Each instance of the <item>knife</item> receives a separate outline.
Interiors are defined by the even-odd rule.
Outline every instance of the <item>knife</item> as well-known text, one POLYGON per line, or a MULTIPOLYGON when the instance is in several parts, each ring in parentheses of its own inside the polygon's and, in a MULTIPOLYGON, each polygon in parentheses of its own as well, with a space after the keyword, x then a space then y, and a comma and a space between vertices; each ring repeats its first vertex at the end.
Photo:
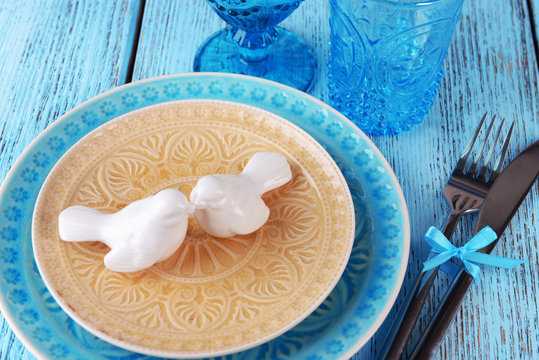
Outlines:
MULTIPOLYGON (((476 233, 483 228, 488 225, 497 233, 498 239, 479 251, 486 253, 491 253, 502 234, 536 180, 539 174, 539 141, 536 141, 513 160, 499 176, 491 188, 481 208, 474 231, 476 233)), ((411 359, 430 359, 436 352, 466 293, 473 281, 473 277, 463 270, 461 270, 449 291, 443 303, 434 317, 415 350, 411 359)))

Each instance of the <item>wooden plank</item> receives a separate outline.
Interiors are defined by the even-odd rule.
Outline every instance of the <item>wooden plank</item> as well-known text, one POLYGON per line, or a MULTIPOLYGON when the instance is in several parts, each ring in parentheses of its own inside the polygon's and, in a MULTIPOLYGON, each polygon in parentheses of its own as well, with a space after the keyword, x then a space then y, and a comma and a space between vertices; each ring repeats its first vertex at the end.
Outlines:
POLYGON ((221 28, 224 24, 205 2, 204 0, 180 1, 163 2, 158 0, 146 0, 139 45, 133 73, 133 80, 141 79, 169 74, 188 72, 192 71, 194 55, 199 46, 207 36, 221 28))
MULTIPOLYGON (((405 293, 420 270, 420 263, 428 250, 421 239, 429 225, 441 226, 448 209, 443 200, 442 189, 459 154, 481 115, 487 110, 517 121, 517 128, 510 152, 510 157, 539 137, 536 57, 534 51, 528 9, 522 1, 493 2, 489 0, 465 1, 462 19, 456 31, 444 68, 446 74, 434 106, 422 125, 412 131, 397 136, 373 138, 394 169, 402 185, 409 206, 412 229, 412 249, 409 269, 405 282, 405 293)), ((529 263, 512 272, 486 268, 483 277, 477 281, 442 346, 437 358, 450 359, 481 359, 538 357, 539 344, 536 334, 538 311, 536 295, 539 281, 535 270, 538 264, 538 225, 532 213, 539 211, 537 186, 518 213, 507 232, 506 239, 498 245, 497 254, 519 258, 528 258, 529 263)), ((163 3, 155 0, 148 0, 146 7, 134 75, 138 79, 166 74, 191 71, 194 54, 204 39, 224 24, 202 0, 163 3)), ((327 100, 326 75, 329 35, 327 1, 308 0, 281 25, 303 36, 316 52, 319 66, 317 82, 311 93, 323 100, 327 100)), ((394 309, 381 329, 357 355, 358 359, 374 359, 383 342, 384 335, 394 314, 394 309)), ((455 237, 472 232, 473 220, 467 219, 455 237)), ((441 289, 437 287, 434 295, 439 296, 441 289)), ((429 311, 435 304, 429 301, 429 311)))
MULTIPOLYGON (((89 0, 67 1, 28 0, 24 1, 0 1, 0 109, 0 183, 4 179, 11 166, 27 145, 49 124, 68 110, 84 101, 125 81, 139 7, 139 0, 107 1, 93 1, 89 0)), ((2 318, 0 330, 0 358, 15 360, 33 358, 16 338, 2 318)))

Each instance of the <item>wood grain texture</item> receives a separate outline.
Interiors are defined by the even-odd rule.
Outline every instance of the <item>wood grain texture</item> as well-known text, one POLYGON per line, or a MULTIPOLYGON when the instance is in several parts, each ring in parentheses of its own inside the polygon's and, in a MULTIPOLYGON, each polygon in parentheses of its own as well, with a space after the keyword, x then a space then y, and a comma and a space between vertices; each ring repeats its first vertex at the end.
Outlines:
MULTIPOLYGON (((0 183, 4 179, 11 166, 24 149, 41 131, 62 114, 84 101, 125 81, 128 61, 131 51, 139 5, 139 1, 47 1, 0 1, 0 109, 0 183)), ((0 358, 18 360, 32 357, 15 337, 2 317, 1 321, 0 342, 0 358)))
MULTIPOLYGON (((487 110, 517 121, 515 137, 510 150, 510 158, 539 137, 539 116, 537 60, 532 39, 532 22, 526 0, 474 0, 465 2, 463 13, 444 66, 445 74, 436 102, 421 126, 407 133, 392 137, 372 138, 394 169, 403 188, 410 211, 412 231, 412 249, 409 268, 396 309, 420 269, 420 263, 428 250, 420 238, 429 225, 441 225, 448 210, 441 191, 464 144, 480 116, 487 110)), ((0 2, 0 106, 4 110, 0 115, 0 182, 27 144, 54 119, 82 101, 122 83, 126 77, 139 1, 43 1, 0 2)), ((513 220, 494 254, 528 259, 528 264, 510 271, 487 268, 472 289, 438 354, 440 359, 539 359, 538 269, 539 263, 539 225, 535 213, 539 213, 539 189, 537 184, 513 220)), ((194 54, 204 39, 224 25, 203 0, 187 0, 173 1, 147 0, 134 68, 133 80, 166 74, 191 71, 194 54)), ((329 56, 328 6, 326 0, 308 0, 281 25, 302 36, 317 54, 318 78, 311 94, 327 101, 326 66, 329 56)), ((0 359, 23 359, 31 357, 2 321, 0 340, 0 359)), ((354 358, 375 359, 394 314, 395 308, 378 332, 354 358)), ((456 233, 455 240, 472 231, 474 217, 469 217, 456 233)), ((443 280, 428 305, 431 313, 444 286, 443 280)), ((539 14, 539 0, 531 0, 535 14, 539 14)), ((421 327, 429 316, 424 316, 421 321, 421 327)))
MULTIPOLYGON (((529 13, 525 3, 517 0, 492 1, 488 0, 467 1, 444 66, 445 76, 434 106, 421 126, 399 136, 373 138, 396 172, 408 202, 412 228, 412 248, 409 270, 396 309, 412 283, 428 250, 422 241, 422 235, 431 224, 441 226, 448 210, 441 191, 467 139, 482 114, 487 110, 518 122, 509 157, 513 158, 519 150, 539 138, 536 55, 534 51, 529 13)), ((471 359, 530 358, 539 357, 537 294, 538 226, 533 213, 539 211, 538 190, 536 186, 517 214, 506 234, 506 239, 495 249, 496 254, 529 259, 527 264, 513 271, 487 269, 472 290, 437 356, 442 359, 471 359)), ((135 68, 134 79, 191 71, 194 54, 204 39, 225 24, 200 0, 165 4, 156 0, 147 2, 135 68)), ((327 100, 326 65, 329 58, 328 2, 321 0, 308 0, 281 25, 301 35, 314 50, 318 61, 318 78, 311 94, 323 100, 327 100)), ((375 359, 394 314, 394 309, 380 330, 354 358, 361 359, 375 359)), ((427 306, 431 314, 447 283, 443 276, 427 306)), ((472 217, 464 220, 454 239, 471 233, 474 221, 472 217)), ((424 325, 429 316, 423 316, 420 325, 424 325)))

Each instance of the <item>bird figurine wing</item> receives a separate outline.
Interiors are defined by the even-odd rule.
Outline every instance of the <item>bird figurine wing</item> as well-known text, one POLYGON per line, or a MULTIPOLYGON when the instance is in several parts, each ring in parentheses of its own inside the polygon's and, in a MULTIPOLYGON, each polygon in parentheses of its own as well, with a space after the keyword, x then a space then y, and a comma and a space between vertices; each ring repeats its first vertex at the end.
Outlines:
POLYGON ((258 198, 251 202, 249 209, 249 215, 241 217, 237 217, 237 222, 230 222, 230 230, 236 234, 249 234, 257 230, 265 224, 268 219, 270 214, 270 210, 261 198, 258 198))
POLYGON ((188 219, 187 214, 176 213, 164 215, 162 214, 152 214, 148 210, 147 219, 153 217, 153 221, 148 221, 144 222, 143 219, 133 219, 128 222, 123 223, 124 230, 116 233, 117 239, 116 243, 111 247, 111 251, 105 256, 104 260, 105 266, 111 270, 121 272, 132 272, 141 270, 151 266, 156 263, 165 259, 171 255, 182 243, 186 232, 188 219))
POLYGON ((129 246, 116 246, 104 256, 104 263, 107 268, 113 271, 120 272, 133 272, 141 270, 151 266, 156 262, 156 255, 147 252, 143 253, 137 248, 129 246))

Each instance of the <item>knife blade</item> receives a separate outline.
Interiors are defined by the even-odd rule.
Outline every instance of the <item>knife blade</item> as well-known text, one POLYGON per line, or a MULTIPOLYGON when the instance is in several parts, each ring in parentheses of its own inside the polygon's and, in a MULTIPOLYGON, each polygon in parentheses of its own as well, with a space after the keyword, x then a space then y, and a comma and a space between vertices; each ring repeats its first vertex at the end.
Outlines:
MULTIPOLYGON (((489 253, 493 250, 507 226, 538 177, 539 173, 539 141, 536 141, 514 159, 499 176, 493 185, 481 208, 474 231, 476 233, 487 225, 491 227, 498 236, 497 240, 479 251, 489 253)), ((461 270, 449 291, 444 301, 422 337, 411 358, 412 359, 429 359, 435 354, 467 291, 473 281, 473 277, 463 270, 461 270)))

